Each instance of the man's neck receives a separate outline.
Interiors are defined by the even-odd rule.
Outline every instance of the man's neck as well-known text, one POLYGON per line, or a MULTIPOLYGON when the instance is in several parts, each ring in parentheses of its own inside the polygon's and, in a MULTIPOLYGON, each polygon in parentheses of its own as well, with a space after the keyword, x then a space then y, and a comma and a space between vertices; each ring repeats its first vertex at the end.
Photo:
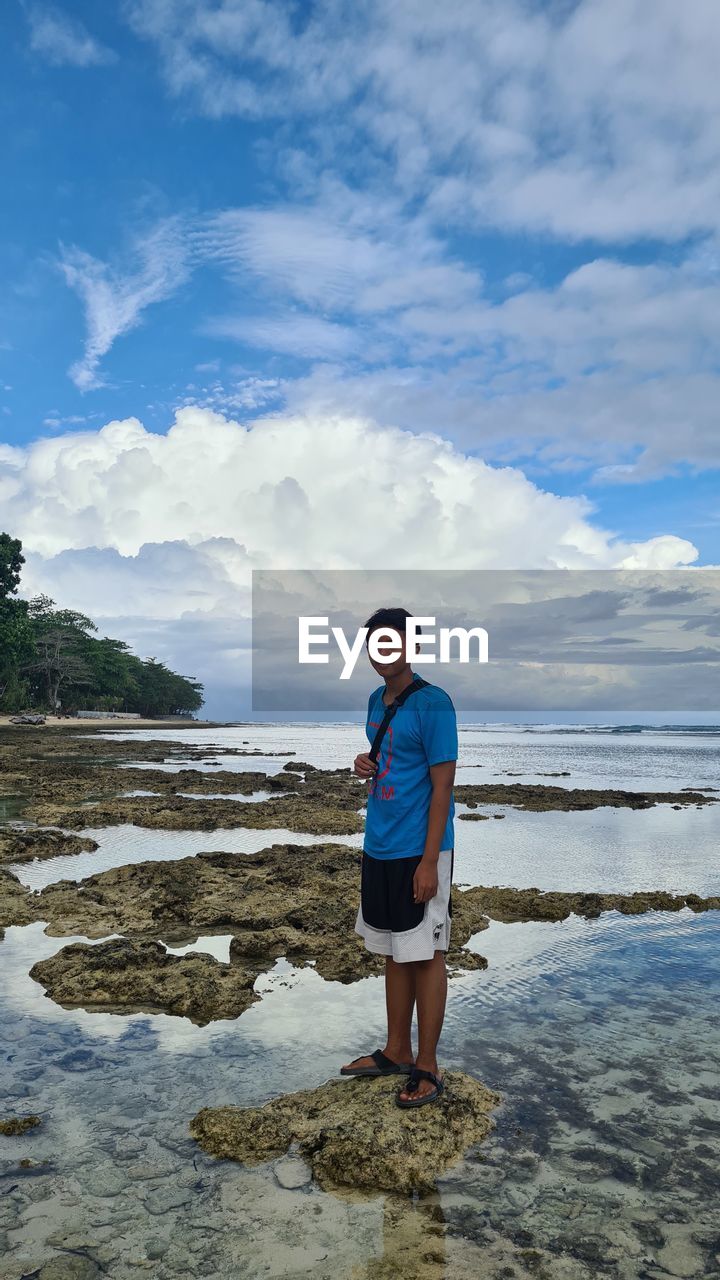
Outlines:
POLYGON ((389 705, 412 681, 414 677, 413 673, 409 664, 402 671, 393 676, 385 678, 386 689, 383 695, 383 702, 389 705))

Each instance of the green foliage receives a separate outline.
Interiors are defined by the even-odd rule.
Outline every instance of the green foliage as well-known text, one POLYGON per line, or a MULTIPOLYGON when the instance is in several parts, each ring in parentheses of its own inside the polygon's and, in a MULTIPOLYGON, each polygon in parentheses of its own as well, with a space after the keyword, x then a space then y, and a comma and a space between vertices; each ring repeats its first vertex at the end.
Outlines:
POLYGON ((13 598, 17 591, 24 558, 21 553, 21 542, 5 533, 0 533, 0 710, 14 709, 18 703, 22 704, 27 699, 28 687, 23 675, 24 664, 30 659, 33 651, 33 638, 27 603, 13 598))
POLYGON ((21 553, 21 542, 17 539, 13 539, 6 533, 0 533, 0 601, 4 601, 11 595, 16 594, 18 587, 24 558, 21 553))
POLYGON ((203 686, 197 682, 179 675, 154 658, 140 660, 124 642, 97 635, 97 626, 81 612, 58 608, 48 596, 39 596, 28 602, 12 598, 17 592, 22 564, 21 543, 4 533, 0 535, 0 710, 15 711, 31 706, 51 711, 80 709, 128 711, 154 717, 195 712, 203 705, 203 686))

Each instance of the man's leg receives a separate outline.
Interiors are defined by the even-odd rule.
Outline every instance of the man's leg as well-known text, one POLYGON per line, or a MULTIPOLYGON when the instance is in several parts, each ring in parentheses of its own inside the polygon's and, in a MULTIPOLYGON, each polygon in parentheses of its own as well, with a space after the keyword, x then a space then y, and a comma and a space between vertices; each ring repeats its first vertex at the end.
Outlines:
MULTIPOLYGON (((388 956, 385 960, 385 987, 388 1033, 383 1052, 394 1062, 404 1064, 413 1063, 411 1032, 412 1019, 415 1002, 415 966, 411 963, 398 963, 388 956)), ((370 1056, 356 1060, 352 1065, 358 1067, 371 1067, 375 1065, 370 1056)))
MULTIPOLYGON (((409 962, 406 967, 414 971, 414 983, 418 1025, 418 1050, 415 1064, 418 1068, 438 1074, 437 1047, 443 1024, 447 993, 447 971, 444 951, 436 951, 432 960, 409 962)), ((416 1091, 409 1093, 404 1090, 400 1093, 401 1100, 405 1100, 433 1092, 434 1086, 430 1081, 421 1080, 416 1091)))
POLYGON ((414 964, 399 963, 386 956, 385 986, 388 1032, 387 1044, 384 1051, 392 1061, 405 1064, 413 1061, 411 1033, 412 1020, 416 997, 414 964))

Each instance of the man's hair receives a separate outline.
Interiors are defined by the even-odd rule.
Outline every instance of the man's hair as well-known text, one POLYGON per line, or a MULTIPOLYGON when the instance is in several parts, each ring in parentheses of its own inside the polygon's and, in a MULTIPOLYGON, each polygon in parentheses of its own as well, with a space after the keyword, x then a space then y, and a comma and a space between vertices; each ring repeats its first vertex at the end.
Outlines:
MULTIPOLYGON (((368 640, 371 633, 379 629, 391 629, 404 634, 407 629, 407 620, 413 616, 405 609, 400 607, 378 608, 364 624, 368 629, 368 640)), ((417 634, 421 634, 421 627, 416 627, 417 634)))

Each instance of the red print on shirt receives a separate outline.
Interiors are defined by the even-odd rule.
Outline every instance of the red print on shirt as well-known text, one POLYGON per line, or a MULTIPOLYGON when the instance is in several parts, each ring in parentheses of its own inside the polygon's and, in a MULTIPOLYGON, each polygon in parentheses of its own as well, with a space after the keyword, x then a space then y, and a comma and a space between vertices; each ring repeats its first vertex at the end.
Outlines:
MULTIPOLYGON (((389 724, 379 753, 378 770, 370 784, 369 795, 375 795, 378 782, 388 775, 392 759, 393 745, 393 734, 392 725, 389 724)), ((380 787, 380 800, 388 800, 394 798, 394 785, 380 787)), ((369 721, 370 728, 378 728, 380 723, 369 721)))

